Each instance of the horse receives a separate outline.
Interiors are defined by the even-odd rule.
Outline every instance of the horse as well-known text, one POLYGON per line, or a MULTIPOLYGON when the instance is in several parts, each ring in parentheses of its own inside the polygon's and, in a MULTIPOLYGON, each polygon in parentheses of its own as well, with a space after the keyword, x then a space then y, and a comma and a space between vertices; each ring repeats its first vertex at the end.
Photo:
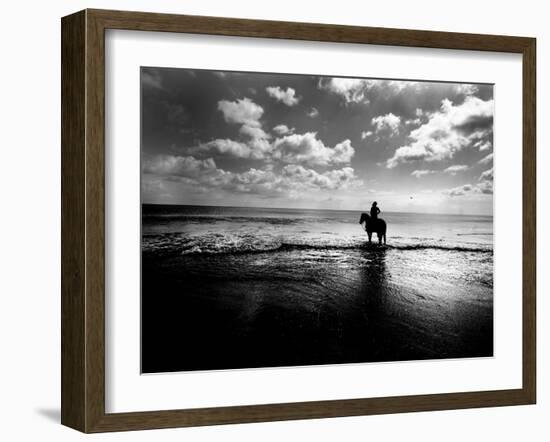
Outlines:
POLYGON ((369 243, 371 242, 372 233, 375 232, 377 233, 379 244, 382 244, 382 238, 385 246, 386 242, 386 234, 387 226, 385 221, 380 218, 376 219, 372 219, 367 213, 362 213, 359 222, 361 225, 365 221, 365 229, 368 235, 369 243))

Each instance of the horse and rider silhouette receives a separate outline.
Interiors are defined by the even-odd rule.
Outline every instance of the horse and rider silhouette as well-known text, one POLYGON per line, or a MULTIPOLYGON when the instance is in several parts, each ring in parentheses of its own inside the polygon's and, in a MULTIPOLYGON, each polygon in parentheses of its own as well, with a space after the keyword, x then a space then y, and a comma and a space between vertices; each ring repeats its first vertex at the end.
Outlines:
POLYGON ((365 222, 365 229, 368 235, 369 244, 371 241, 373 231, 376 232, 380 244, 382 244, 382 239, 385 246, 386 242, 386 233, 387 227, 386 222, 382 219, 377 217, 380 212, 376 200, 372 205, 370 211, 370 215, 367 213, 362 213, 359 222, 361 225, 365 222))

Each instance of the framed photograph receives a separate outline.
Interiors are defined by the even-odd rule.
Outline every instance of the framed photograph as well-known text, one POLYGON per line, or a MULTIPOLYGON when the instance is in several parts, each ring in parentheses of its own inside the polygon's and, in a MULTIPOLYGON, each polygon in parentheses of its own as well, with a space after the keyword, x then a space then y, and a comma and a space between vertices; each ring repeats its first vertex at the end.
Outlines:
POLYGON ((536 238, 535 39, 531 38, 98 10, 87 10, 62 18, 62 423, 83 433, 529 404, 536 401, 535 298, 536 238))

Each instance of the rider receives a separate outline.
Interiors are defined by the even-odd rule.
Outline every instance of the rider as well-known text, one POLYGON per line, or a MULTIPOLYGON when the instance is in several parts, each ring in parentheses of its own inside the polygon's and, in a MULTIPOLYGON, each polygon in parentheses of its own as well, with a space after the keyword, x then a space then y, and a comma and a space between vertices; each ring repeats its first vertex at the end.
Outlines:
POLYGON ((378 219, 378 215, 381 211, 380 210, 377 206, 377 202, 375 200, 372 205, 370 211, 371 218, 374 220, 378 219))

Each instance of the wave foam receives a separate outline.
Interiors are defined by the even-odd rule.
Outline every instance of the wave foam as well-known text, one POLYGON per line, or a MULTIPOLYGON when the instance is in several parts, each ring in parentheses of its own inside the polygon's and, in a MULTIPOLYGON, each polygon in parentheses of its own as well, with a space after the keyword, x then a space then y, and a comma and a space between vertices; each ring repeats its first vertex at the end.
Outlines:
POLYGON ((454 252, 493 253, 492 245, 471 243, 463 244, 449 244, 434 240, 422 239, 408 239, 402 238, 387 245, 380 245, 376 242, 368 243, 363 237, 334 240, 318 239, 299 240, 295 241, 267 236, 221 234, 220 233, 193 237, 186 237, 181 234, 144 235, 142 242, 142 249, 144 253, 182 255, 202 255, 264 253, 285 252, 308 250, 316 251, 329 250, 435 250, 454 252))

